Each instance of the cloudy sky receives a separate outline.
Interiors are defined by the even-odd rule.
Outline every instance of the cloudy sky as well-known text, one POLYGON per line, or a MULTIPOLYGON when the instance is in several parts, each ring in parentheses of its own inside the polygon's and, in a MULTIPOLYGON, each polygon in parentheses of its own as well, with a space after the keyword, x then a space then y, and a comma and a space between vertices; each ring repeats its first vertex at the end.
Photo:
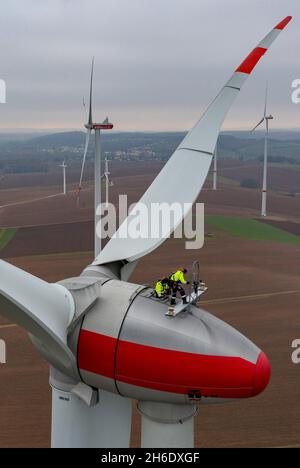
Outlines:
POLYGON ((84 95, 87 101, 90 60, 95 55, 94 115, 99 121, 108 114, 119 131, 152 130, 185 130, 192 126, 240 62, 265 34, 285 16, 293 14, 294 20, 277 40, 251 77, 225 122, 224 129, 247 129, 261 117, 266 79, 270 84, 270 110, 276 118, 271 125, 277 128, 300 128, 300 106, 291 103, 291 82, 300 76, 299 56, 300 44, 300 0, 13 0, 7 1, 1 0, 0 37, 1 51, 0 78, 5 80, 7 85, 7 103, 0 105, 0 130, 15 128, 55 129, 62 128, 81 128, 85 119, 82 102, 84 95))

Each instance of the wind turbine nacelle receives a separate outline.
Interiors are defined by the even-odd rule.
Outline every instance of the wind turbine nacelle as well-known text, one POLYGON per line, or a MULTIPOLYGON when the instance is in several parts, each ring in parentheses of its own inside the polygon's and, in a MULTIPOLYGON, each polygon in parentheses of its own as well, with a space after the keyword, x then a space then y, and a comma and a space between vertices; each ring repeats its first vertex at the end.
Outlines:
POLYGON ((113 124, 109 123, 95 123, 91 124, 88 124, 84 126, 88 129, 97 130, 112 130, 113 128, 113 124))
MULTIPOLYGON (((101 293, 98 299, 79 320, 69 336, 69 345, 77 359, 78 372, 82 381, 88 386, 142 401, 152 401, 183 404, 208 403, 228 399, 248 398, 260 394, 266 387, 270 378, 270 366, 266 357, 253 343, 227 324, 201 309, 191 306, 189 312, 184 312, 173 318, 165 316, 168 306, 153 298, 150 288, 113 279, 100 279, 95 276, 88 281, 101 282, 101 293)), ((60 282, 74 295, 74 290, 70 286, 87 279, 86 274, 90 276, 93 272, 89 271, 78 278, 60 282)))

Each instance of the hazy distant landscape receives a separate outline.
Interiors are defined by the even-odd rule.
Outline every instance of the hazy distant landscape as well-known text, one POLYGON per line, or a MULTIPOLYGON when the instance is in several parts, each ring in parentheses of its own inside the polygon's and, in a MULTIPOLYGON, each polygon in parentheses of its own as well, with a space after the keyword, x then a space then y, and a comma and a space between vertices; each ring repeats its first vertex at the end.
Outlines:
MULTIPOLYGON (((48 133, 0 133, 0 178, 12 174, 47 174, 57 170, 57 165, 65 159, 70 169, 77 169, 80 164, 84 149, 85 135, 82 131, 69 131, 68 132, 48 133)), ((103 133, 102 140, 102 152, 109 160, 124 161, 156 161, 165 163, 178 145, 184 136, 185 132, 163 133, 112 133, 103 133)), ((240 163, 249 162, 253 164, 261 162, 263 157, 263 132, 258 132, 254 135, 248 132, 226 132, 220 136, 218 148, 218 158, 227 165, 227 161, 236 161, 240 163)), ((278 167, 296 168, 300 161, 300 132, 292 131, 273 131, 269 143, 269 162, 278 167)), ((251 181, 249 187, 257 188, 260 183, 256 174, 250 174, 251 181)), ((90 164, 93 156, 93 139, 92 139, 87 157, 90 164)), ((291 191, 300 193, 300 186, 293 181, 291 191)), ((235 179, 240 183, 247 177, 247 173, 235 179)))
MULTIPOLYGON (((74 183, 78 182, 86 135, 83 131, 53 132, 36 132, 0 133, 0 188, 13 188, 29 186, 56 185, 60 183, 61 175, 60 163, 65 160, 68 166, 68 183, 74 183)), ((104 132, 102 136, 102 152, 111 162, 112 177, 119 176, 128 172, 131 164, 136 164, 135 170, 145 170, 144 164, 149 165, 149 170, 156 172, 164 165, 185 135, 185 132, 153 133, 130 133, 104 132)), ((261 187, 262 177, 262 167, 264 144, 264 132, 253 133, 245 132, 225 132, 220 135, 218 147, 219 171, 222 182, 239 185, 248 188, 256 189, 261 187)), ((300 196, 300 132, 294 131, 275 131, 270 134, 269 145, 269 189, 293 196, 300 196)), ((93 179, 93 157, 94 143, 92 137, 87 158, 86 172, 83 178, 87 181, 93 179)))

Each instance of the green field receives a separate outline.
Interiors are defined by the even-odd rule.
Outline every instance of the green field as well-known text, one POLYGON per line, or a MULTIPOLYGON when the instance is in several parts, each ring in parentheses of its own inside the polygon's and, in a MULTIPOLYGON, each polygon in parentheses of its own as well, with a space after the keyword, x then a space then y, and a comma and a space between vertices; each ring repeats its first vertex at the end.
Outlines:
POLYGON ((296 245, 300 245, 300 236, 295 235, 288 232, 263 223, 256 220, 236 217, 218 216, 211 216, 209 215, 205 217, 205 225, 209 225, 235 236, 250 240, 266 240, 279 243, 286 243, 296 245))
POLYGON ((0 250, 2 249, 11 241, 15 234, 17 230, 18 229, 10 228, 8 229, 0 229, 0 250))

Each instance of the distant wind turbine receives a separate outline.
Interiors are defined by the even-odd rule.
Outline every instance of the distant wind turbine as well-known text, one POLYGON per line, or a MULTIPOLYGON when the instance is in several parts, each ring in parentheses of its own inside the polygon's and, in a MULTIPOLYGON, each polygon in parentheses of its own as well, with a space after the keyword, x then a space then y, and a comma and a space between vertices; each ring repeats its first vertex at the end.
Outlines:
POLYGON ((95 134, 94 178, 95 181, 94 188, 95 232, 95 243, 94 247, 95 251, 95 255, 99 255, 101 250, 101 238, 97 234, 97 226, 101 224, 101 216, 98 212, 98 208, 101 204, 101 147, 100 142, 101 144, 100 134, 101 130, 111 130, 113 126, 107 117, 102 123, 95 123, 92 116, 93 106, 93 83, 94 61, 94 57, 92 60, 90 80, 89 104, 88 113, 88 121, 85 125, 86 130, 87 128, 86 138, 79 183, 77 196, 78 206, 79 204, 79 199, 82 188, 83 175, 88 149, 90 137, 93 130, 95 134))
POLYGON ((110 180, 110 175, 107 155, 105 158, 105 171, 102 177, 105 177, 105 182, 106 182, 105 186, 106 192, 105 206, 108 207, 109 201, 109 187, 113 186, 114 185, 112 180, 110 180))
POLYGON ((253 129, 251 132, 252 134, 264 121, 266 126, 265 134, 264 153, 264 165, 263 176, 262 199, 262 203, 261 216, 266 218, 267 214, 267 181, 268 159, 268 148, 269 126, 269 120, 273 120, 274 117, 271 114, 267 116, 267 111, 268 89, 268 82, 266 88, 265 101, 264 114, 262 118, 259 122, 253 129))
POLYGON ((218 158, 218 144, 217 142, 215 149, 213 163, 213 190, 216 191, 217 189, 217 176, 218 158))
POLYGON ((66 189, 66 172, 67 164, 66 166, 65 161, 63 161, 63 163, 58 167, 61 167, 63 170, 63 193, 65 196, 67 192, 66 189))

